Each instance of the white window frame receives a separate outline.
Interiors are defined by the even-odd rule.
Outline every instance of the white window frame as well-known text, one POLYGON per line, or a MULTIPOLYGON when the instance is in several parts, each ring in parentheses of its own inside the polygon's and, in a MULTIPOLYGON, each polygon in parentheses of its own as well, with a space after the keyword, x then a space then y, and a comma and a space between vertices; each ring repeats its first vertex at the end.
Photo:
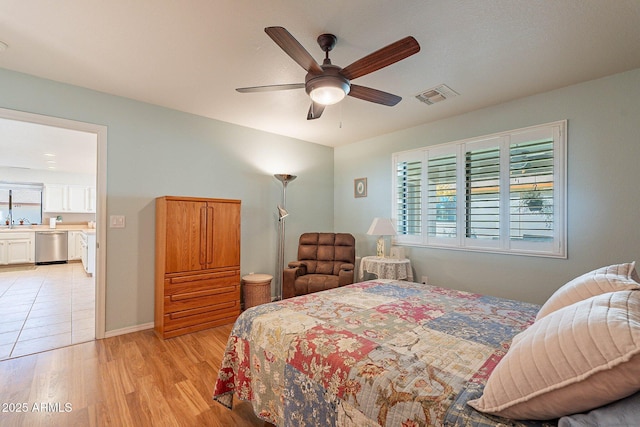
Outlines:
POLYGON ((566 156, 567 144, 567 121, 563 120, 489 135, 396 153, 392 154, 392 219, 398 222, 397 201, 397 163, 405 161, 421 161, 422 165, 421 235, 396 235, 393 243, 398 245, 431 247, 461 250, 560 258, 567 258, 566 196, 567 172, 566 156), (549 241, 533 241, 510 238, 510 145, 536 139, 534 138, 553 138, 553 210, 552 221, 553 238, 549 241), (500 146, 500 196, 499 239, 476 239, 466 237, 465 172, 465 152, 491 146, 500 146), (428 193, 429 189, 428 172, 429 159, 442 156, 455 153, 457 161, 456 198, 456 237, 439 237, 429 236, 429 218, 428 193))

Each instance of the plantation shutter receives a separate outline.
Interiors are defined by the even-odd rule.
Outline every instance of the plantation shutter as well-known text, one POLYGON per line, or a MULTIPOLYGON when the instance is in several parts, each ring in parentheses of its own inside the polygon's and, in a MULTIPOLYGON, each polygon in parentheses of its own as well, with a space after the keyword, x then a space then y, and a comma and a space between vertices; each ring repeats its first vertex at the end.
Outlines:
POLYGON ((428 234, 428 238, 452 238, 457 237, 457 154, 447 154, 439 156, 429 157, 427 174, 428 182, 427 210, 428 234))
POLYGON ((421 236, 422 230, 422 161, 416 159, 399 161, 395 162, 395 209, 396 229, 398 237, 405 236, 421 236))
POLYGON ((554 154, 553 139, 544 138, 540 140, 511 144, 510 149, 510 239, 514 240, 518 239, 528 241, 548 241, 553 240, 554 233, 553 226, 554 202, 554 154))
POLYGON ((488 240, 499 240, 500 234, 500 146, 493 146, 474 149, 467 148, 465 155, 465 178, 466 182, 465 195, 465 212, 466 216, 465 231, 465 237, 469 239, 488 240))
POLYGON ((394 154, 393 199, 393 214, 397 224, 396 244, 528 255, 566 258, 566 120, 481 137, 426 147, 394 154))

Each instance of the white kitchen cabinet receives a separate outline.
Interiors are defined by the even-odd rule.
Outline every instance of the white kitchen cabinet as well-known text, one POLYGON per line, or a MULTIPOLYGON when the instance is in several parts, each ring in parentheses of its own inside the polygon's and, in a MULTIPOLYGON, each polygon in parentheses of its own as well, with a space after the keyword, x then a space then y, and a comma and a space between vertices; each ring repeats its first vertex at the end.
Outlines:
POLYGON ((94 213, 96 202, 96 191, 95 187, 89 186, 72 185, 50 184, 46 184, 44 191, 44 202, 43 211, 56 213, 60 212, 77 213, 94 213))
POLYGON ((44 191, 44 196, 43 211, 48 212, 64 212, 66 204, 66 186, 62 185, 46 185, 44 191))
POLYGON ((84 212, 88 211, 87 192, 87 187, 75 186, 67 186, 68 196, 68 211, 73 212, 84 212))
POLYGON ((94 187, 87 187, 86 192, 86 204, 88 211, 93 213, 96 212, 96 188, 94 187))
POLYGON ((83 232, 79 230, 77 231, 70 230, 68 233, 68 261, 78 260, 82 260, 82 236, 83 232))
POLYGON ((30 263, 34 263, 35 255, 35 236, 33 232, 5 232, 0 234, 0 265, 30 263))
POLYGON ((90 233, 82 232, 81 235, 81 244, 82 248, 81 253, 81 257, 82 263, 84 268, 87 273, 93 275, 95 272, 96 244, 96 237, 95 233, 91 232, 90 233))

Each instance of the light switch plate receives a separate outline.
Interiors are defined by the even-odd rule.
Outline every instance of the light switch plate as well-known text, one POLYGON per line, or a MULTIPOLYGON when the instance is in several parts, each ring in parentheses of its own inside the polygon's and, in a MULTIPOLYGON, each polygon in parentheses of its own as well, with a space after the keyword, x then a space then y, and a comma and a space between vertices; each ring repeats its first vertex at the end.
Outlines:
POLYGON ((110 218, 110 228, 125 228, 125 216, 123 215, 111 215, 110 218))

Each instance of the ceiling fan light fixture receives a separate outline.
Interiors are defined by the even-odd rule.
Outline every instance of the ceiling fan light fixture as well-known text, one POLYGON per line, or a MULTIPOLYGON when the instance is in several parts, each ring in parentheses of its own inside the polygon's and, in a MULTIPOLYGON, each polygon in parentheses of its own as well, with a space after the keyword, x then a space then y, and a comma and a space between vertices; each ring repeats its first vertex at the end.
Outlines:
MULTIPOLYGON (((327 74, 307 78, 306 85, 306 90, 313 102, 325 105, 332 105, 341 101, 350 92, 350 85, 348 80, 338 75, 327 74)), ((327 68, 325 68, 326 73, 327 68)))
POLYGON ((313 89, 310 94, 311 99, 315 102, 324 105, 332 105, 337 103, 341 101, 346 95, 343 89, 338 87, 332 86, 326 86, 313 89))

